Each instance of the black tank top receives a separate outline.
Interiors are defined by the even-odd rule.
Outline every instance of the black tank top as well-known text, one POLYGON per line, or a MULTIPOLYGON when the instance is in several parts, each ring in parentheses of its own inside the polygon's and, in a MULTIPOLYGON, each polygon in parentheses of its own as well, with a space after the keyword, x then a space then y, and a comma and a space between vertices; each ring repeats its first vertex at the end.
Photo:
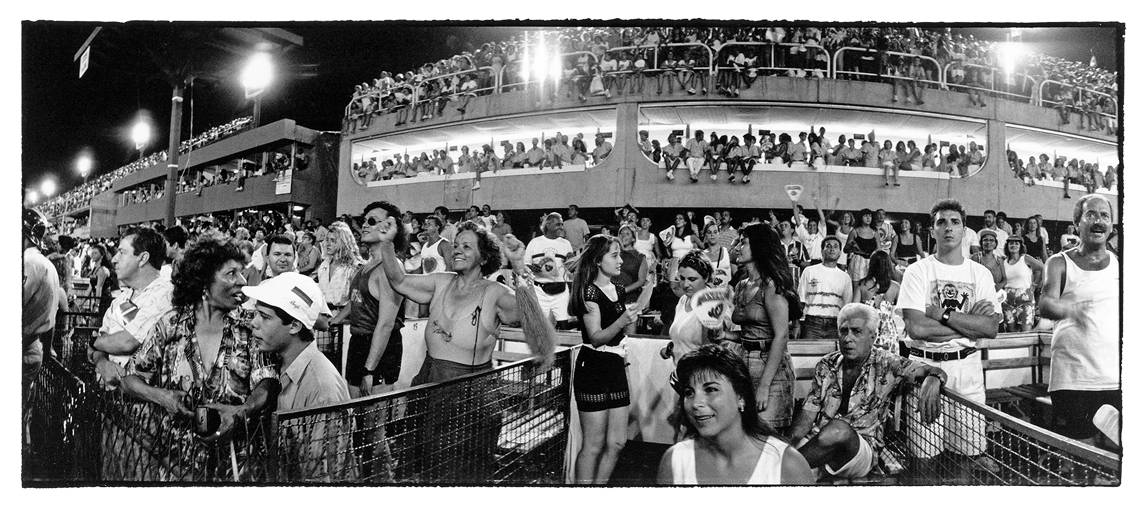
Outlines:
MULTIPOLYGON (((371 336, 375 329, 378 318, 379 300, 370 293, 368 282, 371 273, 377 268, 382 267, 379 263, 371 268, 359 270, 351 283, 350 301, 351 305, 350 322, 350 334, 359 335, 363 334, 371 336)), ((401 304, 393 329, 394 333, 403 327, 403 304, 401 304)))
MULTIPOLYGON (((615 284, 617 300, 612 302, 603 291, 591 282, 586 288, 584 296, 584 301, 596 303, 599 307, 601 320, 601 329, 605 329, 614 323, 626 309, 623 301, 625 295, 623 286, 615 284)), ((605 345, 614 346, 619 344, 625 336, 624 328, 605 345)), ((584 323, 584 318, 580 318, 579 323, 582 333, 583 341, 586 345, 591 343, 586 334, 587 330, 584 323)))
MULTIPOLYGON (((868 258, 877 249, 878 245, 877 237, 873 237, 865 239, 855 235, 854 239, 860 251, 853 253, 865 258, 868 258)), ((852 235, 857 232, 852 231, 852 235)))
POLYGON ((918 256, 917 238, 912 235, 912 240, 911 244, 904 244, 900 236, 896 249, 896 255, 900 258, 912 258, 918 256))
POLYGON ((1036 258, 1040 261, 1044 261, 1044 241, 1039 235, 1036 241, 1031 240, 1029 235, 1023 235, 1023 241, 1025 245, 1025 253, 1036 258))

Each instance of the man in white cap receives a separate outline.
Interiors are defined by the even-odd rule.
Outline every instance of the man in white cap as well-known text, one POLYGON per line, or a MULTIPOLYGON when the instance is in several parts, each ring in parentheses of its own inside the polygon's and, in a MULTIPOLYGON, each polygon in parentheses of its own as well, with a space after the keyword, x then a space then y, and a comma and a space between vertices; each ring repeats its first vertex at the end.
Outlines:
POLYGON ((277 353, 281 358, 281 389, 276 406, 279 411, 299 409, 330 404, 350 400, 346 383, 329 360, 319 351, 315 343, 313 330, 320 315, 330 313, 319 286, 312 279, 295 272, 285 272, 266 280, 258 286, 244 286, 241 291, 256 302, 256 313, 250 325, 260 351, 277 353))

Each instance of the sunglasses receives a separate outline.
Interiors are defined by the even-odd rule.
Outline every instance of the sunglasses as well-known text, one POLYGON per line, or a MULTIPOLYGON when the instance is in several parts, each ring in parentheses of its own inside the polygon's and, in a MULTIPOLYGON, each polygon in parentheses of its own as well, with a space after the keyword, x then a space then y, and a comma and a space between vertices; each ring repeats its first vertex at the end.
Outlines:
POLYGON ((368 218, 364 220, 364 223, 369 226, 374 226, 380 223, 384 220, 377 220, 376 218, 372 217, 368 217, 368 218))

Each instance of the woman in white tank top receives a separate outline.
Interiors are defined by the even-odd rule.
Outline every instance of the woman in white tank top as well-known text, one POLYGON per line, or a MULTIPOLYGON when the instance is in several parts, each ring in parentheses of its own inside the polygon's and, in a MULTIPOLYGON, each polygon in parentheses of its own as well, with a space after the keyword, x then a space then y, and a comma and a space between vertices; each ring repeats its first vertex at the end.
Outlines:
POLYGON ((708 344, 685 356, 678 362, 675 386, 679 394, 678 407, 682 415, 678 422, 687 438, 667 449, 659 466, 658 483, 698 485, 721 484, 747 484, 764 485, 787 484, 810 484, 816 480, 807 462, 799 452, 780 439, 770 427, 760 421, 751 380, 746 366, 739 355, 720 345, 708 344))
POLYGON ((1006 280, 1005 299, 1002 303, 1005 331, 1029 331, 1036 325, 1036 295, 1043 277, 1044 265, 1035 258, 1025 254, 1021 235, 1011 235, 1007 240, 1004 249, 1006 258, 1005 263, 1006 280))
POLYGON ((691 252, 680 261, 676 282, 670 283, 674 293, 680 297, 675 310, 675 315, 669 330, 670 343, 660 351, 662 358, 672 357, 675 365, 682 356, 710 342, 709 335, 710 331, 701 324, 694 304, 693 295, 706 287, 713 271, 710 263, 698 252, 691 252))

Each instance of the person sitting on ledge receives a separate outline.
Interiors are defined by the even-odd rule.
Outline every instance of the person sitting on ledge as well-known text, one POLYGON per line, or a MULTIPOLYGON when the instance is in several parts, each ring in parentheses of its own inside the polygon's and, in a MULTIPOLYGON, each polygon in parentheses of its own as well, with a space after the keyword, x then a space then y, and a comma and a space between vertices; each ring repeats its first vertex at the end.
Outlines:
POLYGON ((939 368, 913 361, 872 345, 879 327, 879 313, 871 306, 861 303, 849 303, 842 308, 838 316, 839 341, 840 349, 825 356, 817 363, 811 389, 789 436, 795 446, 814 469, 822 466, 829 475, 845 478, 859 478, 868 475, 884 445, 883 424, 887 417, 897 388, 903 381, 921 386, 918 392, 918 406, 924 423, 929 423, 938 417, 940 409, 940 393, 947 374, 939 368))

